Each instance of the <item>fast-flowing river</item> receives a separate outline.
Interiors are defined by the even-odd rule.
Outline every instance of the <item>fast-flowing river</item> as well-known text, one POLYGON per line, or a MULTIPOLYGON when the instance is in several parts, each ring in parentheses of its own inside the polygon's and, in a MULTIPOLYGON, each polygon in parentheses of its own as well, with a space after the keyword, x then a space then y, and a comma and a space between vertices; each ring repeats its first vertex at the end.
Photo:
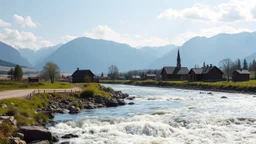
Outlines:
POLYGON ((168 144, 186 143, 188 144, 209 143, 223 143, 256 144, 256 99, 253 95, 215 92, 210 93, 207 91, 189 90, 165 88, 145 87, 121 85, 115 85, 103 84, 109 86, 116 90, 124 92, 136 97, 134 101, 135 105, 128 105, 112 108, 103 108, 99 109, 85 110, 76 115, 62 114, 56 115, 55 121, 65 121, 57 124, 53 127, 49 127, 50 131, 60 136, 71 133, 79 135, 79 138, 67 140, 61 140, 61 142, 66 141, 76 144, 91 144, 95 143, 100 144, 168 144), (226 96, 228 99, 221 99, 222 96, 226 96))

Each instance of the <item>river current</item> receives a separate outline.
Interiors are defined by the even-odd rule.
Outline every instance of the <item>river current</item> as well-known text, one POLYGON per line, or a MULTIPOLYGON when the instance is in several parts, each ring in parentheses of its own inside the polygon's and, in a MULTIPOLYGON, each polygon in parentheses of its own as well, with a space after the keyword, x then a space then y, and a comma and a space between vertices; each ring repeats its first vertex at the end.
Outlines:
MULTIPOLYGON (((256 99, 255 95, 203 91, 166 88, 146 87, 103 84, 107 86, 111 87, 115 90, 127 93, 131 96, 135 96, 134 105, 128 105, 111 108, 102 108, 98 109, 84 110, 80 113, 75 115, 65 114, 57 114, 53 120, 59 122, 54 126, 48 128, 51 132, 60 136, 71 133, 76 134, 80 137, 67 140, 61 139, 60 143, 67 141, 73 144, 161 144, 196 144, 200 143, 207 144, 223 143, 234 144, 256 144, 256 99), (221 99, 224 95, 228 99, 221 99)), ((127 103, 131 101, 126 100, 127 103)))

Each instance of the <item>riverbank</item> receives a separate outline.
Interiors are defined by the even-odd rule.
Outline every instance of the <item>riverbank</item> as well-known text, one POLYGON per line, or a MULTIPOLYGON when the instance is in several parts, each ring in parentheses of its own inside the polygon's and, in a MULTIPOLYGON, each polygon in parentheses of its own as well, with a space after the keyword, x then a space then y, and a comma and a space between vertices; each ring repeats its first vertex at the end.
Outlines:
POLYGON ((58 93, 42 94, 38 94, 34 96, 29 100, 21 98, 16 98, 0 100, 0 128, 5 130, 0 132, 0 143, 6 143, 14 140, 9 137, 18 135, 18 133, 23 136, 15 138, 21 138, 17 141, 25 140, 27 142, 38 140, 56 141, 56 136, 53 137, 48 130, 43 127, 53 119, 56 113, 60 113, 64 114, 67 113, 71 114, 75 114, 79 113, 83 109, 91 109, 105 107, 114 107, 127 104, 124 101, 124 99, 129 96, 119 91, 114 91, 113 89, 102 86, 98 84, 91 83, 89 84, 84 84, 84 90, 80 93, 58 93), (40 136, 35 136, 36 133, 41 133, 40 136))
POLYGON ((217 82, 198 82, 178 81, 156 81, 152 80, 140 81, 120 80, 114 80, 116 81, 108 80, 99 81, 102 83, 115 84, 136 85, 137 86, 149 86, 158 87, 173 88, 186 89, 197 90, 216 91, 220 92, 237 93, 241 93, 256 94, 256 81, 254 80, 253 80, 246 82, 229 82, 225 81, 217 82))

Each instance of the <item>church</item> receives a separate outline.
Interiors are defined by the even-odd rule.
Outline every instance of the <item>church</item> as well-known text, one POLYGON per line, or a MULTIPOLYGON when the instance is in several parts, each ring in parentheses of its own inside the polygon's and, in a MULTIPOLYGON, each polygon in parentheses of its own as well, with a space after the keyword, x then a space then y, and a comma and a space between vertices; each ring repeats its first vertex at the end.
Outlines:
POLYGON ((162 69, 161 73, 162 79, 163 81, 172 80, 188 80, 188 76, 189 70, 187 67, 182 67, 181 65, 181 61, 179 49, 178 50, 177 59, 177 63, 176 67, 172 66, 164 66, 162 69))

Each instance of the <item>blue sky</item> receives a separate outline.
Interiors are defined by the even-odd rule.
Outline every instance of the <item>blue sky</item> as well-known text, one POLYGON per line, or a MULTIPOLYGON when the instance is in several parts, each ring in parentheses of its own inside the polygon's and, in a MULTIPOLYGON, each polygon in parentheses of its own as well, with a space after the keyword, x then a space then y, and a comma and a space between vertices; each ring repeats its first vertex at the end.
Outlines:
POLYGON ((105 39, 128 44, 135 47, 150 46, 158 46, 172 44, 182 45, 186 41, 195 36, 204 36, 209 37, 221 33, 236 33, 246 31, 251 32, 255 30, 256 4, 254 0, 186 0, 131 0, 127 1, 121 0, 77 0, 73 1, 63 0, 43 0, 39 1, 31 0, 22 1, 18 0, 10 0, 1 2, 0 9, 0 40, 15 47, 37 49, 44 47, 67 42, 75 38, 84 36, 99 39, 105 39))

